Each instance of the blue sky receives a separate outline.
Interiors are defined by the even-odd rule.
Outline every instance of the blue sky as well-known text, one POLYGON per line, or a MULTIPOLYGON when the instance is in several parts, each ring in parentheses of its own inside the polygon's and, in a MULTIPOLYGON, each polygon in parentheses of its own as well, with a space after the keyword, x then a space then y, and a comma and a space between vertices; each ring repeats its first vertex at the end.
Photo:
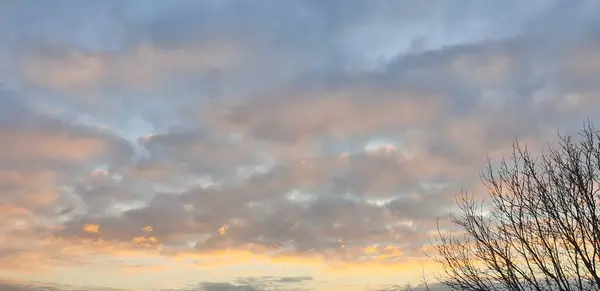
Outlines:
POLYGON ((422 270, 434 275, 437 267, 423 255, 438 217, 444 219, 454 206, 454 197, 463 189, 485 196, 479 177, 488 156, 496 160, 508 153, 516 136, 536 151, 556 140, 556 131, 576 131, 587 118, 596 121, 600 108, 597 80, 600 75, 600 3, 591 0, 471 1, 266 0, 246 1, 57 1, 5 1, 0 4, 0 142, 0 287, 10 290, 32 290, 36 285, 63 290, 203 290, 207 291, 330 290, 388 290, 408 282, 418 282, 422 270))

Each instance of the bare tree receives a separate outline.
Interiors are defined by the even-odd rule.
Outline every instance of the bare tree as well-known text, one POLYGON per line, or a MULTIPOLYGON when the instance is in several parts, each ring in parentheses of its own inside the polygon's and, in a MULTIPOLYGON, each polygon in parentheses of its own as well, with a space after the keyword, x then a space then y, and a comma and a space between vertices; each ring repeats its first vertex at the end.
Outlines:
POLYGON ((462 235, 441 230, 438 223, 438 237, 433 245, 434 253, 432 257, 443 266, 439 281, 452 290, 492 291, 549 290, 600 290, 600 133, 588 120, 579 136, 559 135, 559 146, 549 148, 536 157, 524 146, 514 143, 512 155, 509 159, 502 159, 498 167, 489 162, 482 179, 488 191, 489 200, 479 201, 469 194, 463 193, 457 200, 461 215, 452 214, 449 220, 461 229, 462 235))

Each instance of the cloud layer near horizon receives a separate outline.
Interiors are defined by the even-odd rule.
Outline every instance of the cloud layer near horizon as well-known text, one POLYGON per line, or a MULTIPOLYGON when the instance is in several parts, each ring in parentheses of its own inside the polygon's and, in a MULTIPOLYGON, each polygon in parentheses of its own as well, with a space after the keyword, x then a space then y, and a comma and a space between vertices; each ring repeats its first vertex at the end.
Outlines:
POLYGON ((451 211, 461 188, 484 195, 478 176, 489 155, 493 160, 508 152, 515 136, 537 150, 553 140, 557 129, 575 132, 588 116, 594 122, 600 110, 600 40, 600 6, 594 1, 408 1, 264 1, 250 3, 219 1, 97 1, 83 5, 67 1, 48 3, 25 1, 0 3, 0 142, 0 277, 39 281, 75 286, 129 289, 272 290, 377 290, 416 279, 422 267, 432 267, 422 253, 437 222, 451 211), (106 270, 110 283, 93 275, 106 270), (151 283, 132 275, 152 274, 151 283))

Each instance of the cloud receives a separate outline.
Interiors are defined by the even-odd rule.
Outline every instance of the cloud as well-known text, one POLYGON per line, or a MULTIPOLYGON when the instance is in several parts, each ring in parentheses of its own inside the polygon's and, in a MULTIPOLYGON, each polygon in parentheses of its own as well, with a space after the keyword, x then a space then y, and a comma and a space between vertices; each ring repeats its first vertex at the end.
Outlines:
POLYGON ((369 283, 376 279, 384 285, 416 275, 436 220, 453 210, 454 197, 463 188, 485 194, 477 176, 489 156, 496 160, 509 151, 515 136, 537 150, 553 139, 557 127, 570 131, 600 111, 596 80, 598 76, 597 7, 588 0, 566 4, 561 1, 478 3, 434 1, 427 3, 392 1, 307 1, 291 3, 276 1, 247 4, 230 1, 185 1, 166 4, 162 1, 130 1, 89 5, 16 3, 0 5, 0 25, 11 28, 0 31, 0 77, 8 90, 0 92, 0 252, 5 259, 0 269, 71 282, 106 269, 115 283, 149 289, 130 274, 152 279, 159 289, 174 277, 194 278, 189 288, 209 290, 245 290, 296 289, 332 281, 331 289, 378 289, 369 283), (79 271, 78 276, 56 275, 69 267, 79 271))
MULTIPOLYGON (((282 288, 282 286, 273 283, 279 282, 284 283, 291 283, 312 279, 308 277, 282 277, 278 278, 272 277, 261 277, 259 278, 250 278, 238 279, 238 281, 246 282, 246 284, 242 283, 234 284, 229 283, 205 282, 192 287, 179 289, 169 289, 169 291, 182 290, 223 291, 248 291, 273 290, 272 287, 282 288), (263 286, 261 287, 253 287, 253 285, 263 286)), ((34 290, 49 291, 125 291, 120 289, 101 288, 89 287, 78 288, 73 286, 37 282, 9 280, 0 280, 0 290, 7 291, 34 291, 34 290)), ((276 289, 279 290, 288 290, 286 289, 276 289)), ((160 289, 166 291, 168 289, 160 289)))
POLYGON ((238 53, 236 47, 232 45, 214 45, 214 47, 199 46, 190 48, 174 49, 159 48, 146 44, 134 48, 127 54, 101 53, 78 51, 71 52, 58 50, 59 53, 43 52, 37 56, 25 60, 23 71, 24 75, 35 84, 65 91, 78 91, 99 88, 105 85, 113 85, 138 88, 151 88, 176 74, 204 73, 227 68, 234 63, 238 53))
POLYGON ((454 196, 465 186, 474 187, 487 153, 497 156, 510 148, 515 135, 531 143, 546 140, 555 129, 549 119, 558 117, 568 119, 570 115, 559 115, 551 108, 539 107, 530 94, 540 90, 511 77, 507 71, 525 74, 529 69, 513 65, 528 54, 526 48, 513 49, 511 41, 494 43, 496 50, 489 49, 490 44, 463 46, 440 52, 428 52, 392 62, 386 71, 346 76, 332 88, 303 91, 293 86, 288 89, 294 93, 246 99, 239 105, 218 104, 217 113, 207 115, 213 130, 233 131, 235 135, 220 135, 204 130, 178 131, 156 134, 142 140, 151 157, 148 165, 135 165, 136 173, 115 184, 114 194, 121 185, 132 185, 145 180, 155 183, 166 178, 185 175, 191 183, 175 182, 179 187, 146 188, 155 193, 133 209, 119 211, 118 215, 97 215, 111 210, 114 205, 93 203, 98 207, 94 213, 71 217, 55 235, 62 237, 90 237, 80 229, 86 224, 100 224, 103 239, 149 246, 177 247, 192 245, 199 252, 209 252, 224 248, 249 249, 258 254, 268 253, 317 255, 332 259, 351 262, 363 259, 406 260, 418 253, 421 246, 426 243, 434 220, 451 210, 454 196), (403 92, 417 92, 426 86, 413 74, 429 74, 435 79, 454 78, 456 84, 437 83, 424 95, 403 92), (235 178, 238 167, 249 164, 257 168, 265 152, 275 162, 252 174, 235 178), (375 244, 390 245, 399 251, 370 255, 367 250, 375 244), (507 95, 492 95, 481 87, 504 85, 507 95), (389 143, 373 151, 370 143, 386 134, 389 143), (144 169, 159 170, 153 177, 144 176, 144 169), (142 232, 147 225, 152 225, 154 231, 151 236, 142 232), (482 70, 474 76, 468 74, 470 67, 482 70), (399 78, 398 85, 386 79, 387 75, 399 78), (202 175, 208 175, 210 182, 201 183, 202 175), (470 94, 460 95, 460 88, 470 94), (295 151, 285 151, 290 145, 295 151), (414 69, 424 67, 420 73, 414 69))
POLYGON ((393 128, 414 126, 419 123, 426 122, 438 113, 439 107, 434 96, 430 96, 426 93, 397 91, 385 92, 371 88, 366 89, 349 87, 322 93, 304 92, 278 93, 278 97, 253 99, 247 104, 239 105, 224 109, 225 113, 215 115, 216 122, 223 122, 225 128, 256 139, 284 143, 303 141, 317 137, 328 138, 344 137, 349 134, 365 134, 374 129, 383 130, 389 130, 393 128), (286 95, 282 98, 279 94, 286 95))
POLYGON ((284 277, 282 278, 277 278, 276 281, 282 283, 296 283, 306 281, 311 281, 314 279, 311 277, 284 277))
POLYGON ((146 149, 151 153, 152 157, 147 163, 148 166, 165 164, 183 168, 184 171, 193 171, 199 173, 205 172, 207 174, 223 174, 236 168, 242 166, 260 162, 260 156, 252 150, 254 149, 245 146, 243 141, 236 140, 229 136, 205 130, 174 130, 163 133, 157 133, 147 138, 144 142, 146 149))
POLYGON ((7 291, 71 291, 124 291, 124 290, 105 288, 78 288, 71 286, 56 284, 37 282, 29 281, 7 280, 0 280, 0 290, 7 291))
POLYGON ((100 226, 96 224, 87 224, 83 226, 83 231, 90 233, 100 233, 100 226))
POLYGON ((201 285, 201 289, 199 290, 208 291, 257 291, 259 290, 251 286, 238 285, 234 285, 229 283, 202 283, 201 285))
POLYGON ((15 163, 28 164, 50 162, 78 162, 95 158, 121 158, 131 153, 129 147, 117 138, 100 130, 49 115, 36 109, 32 104, 27 102, 25 97, 9 92, 0 92, 0 103, 7 114, 3 114, 0 124, 0 136, 4 142, 5 149, 0 156, 4 164, 15 163))
POLYGON ((236 279, 234 284, 228 283, 205 282, 200 284, 200 290, 209 291, 219 291, 223 290, 232 291, 248 291, 271 290, 299 290, 297 289, 289 289, 289 285, 294 285, 294 283, 299 283, 305 281, 311 281, 314 279, 310 277, 248 277, 236 279))
POLYGON ((32 285, 27 285, 15 283, 4 282, 0 282, 0 288, 1 290, 12 291, 32 291, 36 290, 53 291, 58 291, 61 290, 55 287, 43 287, 32 285))
POLYGON ((59 225, 63 210, 67 208, 74 202, 69 193, 69 187, 75 184, 95 167, 95 163, 108 163, 116 165, 115 161, 128 159, 132 152, 129 146, 118 138, 101 130, 47 114, 39 110, 25 96, 9 91, 1 91, 0 96, 1 117, 0 122, 0 138, 3 142, 3 150, 0 156, 0 222, 0 252, 4 253, 4 259, 0 269, 17 272, 36 273, 47 271, 47 267, 73 263, 67 256, 47 253, 46 242, 42 235, 59 225), (36 261, 35 265, 29 264, 32 260, 36 261))
MULTIPOLYGON (((303 253, 328 256, 333 259, 354 260, 366 255, 362 249, 372 244, 384 241, 388 244, 402 244, 403 251, 418 249, 425 238, 413 229, 430 218, 422 210, 435 211, 440 206, 412 193, 405 194, 405 198, 394 198, 386 205, 377 205, 358 197, 335 196, 326 189, 314 189, 322 192, 288 193, 295 184, 288 184, 288 180, 271 177, 274 173, 268 173, 231 188, 212 188, 192 190, 180 195, 166 194, 158 195, 146 206, 124 211, 118 216, 95 217, 91 215, 75 216, 53 234, 62 237, 94 238, 84 231, 89 224, 100 230, 99 235, 101 239, 169 247, 177 247, 192 242, 198 252, 209 252, 216 249, 229 248, 240 249, 249 248, 258 253, 277 252, 284 254, 303 253), (149 235, 142 229, 151 224, 154 231, 149 235)), ((428 228, 434 225, 425 223, 428 228)))

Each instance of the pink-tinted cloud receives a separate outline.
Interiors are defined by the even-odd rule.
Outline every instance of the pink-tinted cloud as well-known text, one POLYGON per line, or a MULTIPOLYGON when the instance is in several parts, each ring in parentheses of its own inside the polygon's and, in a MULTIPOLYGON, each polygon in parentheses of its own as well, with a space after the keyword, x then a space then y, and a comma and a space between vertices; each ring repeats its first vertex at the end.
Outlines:
POLYGON ((177 48, 173 49, 158 48, 149 44, 142 44, 132 49, 126 54, 83 52, 76 51, 72 52, 66 51, 58 55, 43 52, 37 56, 24 60, 23 73, 32 83, 68 92, 84 92, 91 89, 100 88, 106 84, 110 84, 138 88, 145 88, 149 89, 164 81, 173 74, 182 74, 199 73, 226 68, 234 65, 239 53, 239 48, 232 44, 217 45, 213 44, 181 49, 177 48))

